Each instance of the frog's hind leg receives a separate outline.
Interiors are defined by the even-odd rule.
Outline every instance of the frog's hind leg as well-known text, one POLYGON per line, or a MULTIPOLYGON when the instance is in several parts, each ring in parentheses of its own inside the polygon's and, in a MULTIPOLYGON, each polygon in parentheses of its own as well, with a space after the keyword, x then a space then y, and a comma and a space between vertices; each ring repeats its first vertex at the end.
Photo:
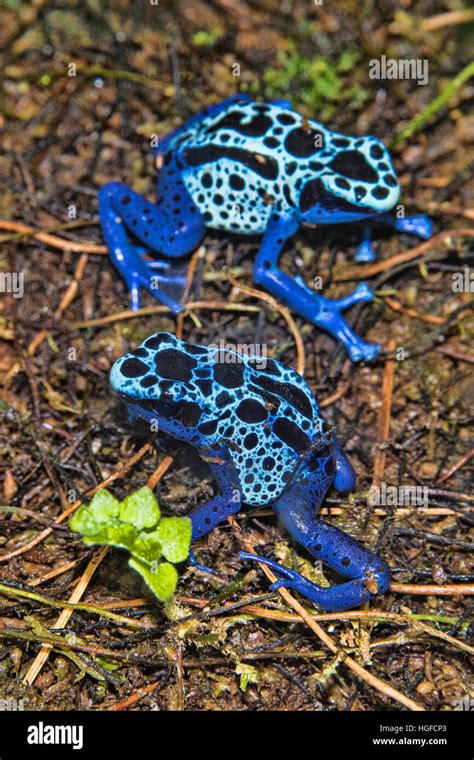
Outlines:
POLYGON ((131 294, 131 310, 139 309, 140 302, 140 288, 143 287, 175 313, 182 309, 181 303, 167 292, 169 287, 182 291, 184 284, 182 272, 172 272, 164 266, 147 261, 144 256, 146 250, 160 253, 169 258, 181 257, 194 250, 205 235, 205 224, 201 214, 190 198, 182 180, 177 180, 173 187, 173 193, 159 204, 154 204, 121 183, 112 182, 102 187, 99 193, 99 214, 104 237, 113 262, 125 281, 131 294), (133 244, 129 235, 133 236, 148 249, 133 244))
POLYGON ((390 582, 390 572, 388 566, 382 559, 337 528, 329 525, 316 517, 316 513, 325 492, 318 491, 316 503, 308 499, 307 490, 296 484, 273 504, 279 517, 294 539, 307 549, 314 557, 351 580, 331 587, 321 587, 295 571, 279 564, 268 558, 241 552, 240 558, 264 563, 269 566, 277 577, 277 581, 271 585, 272 590, 282 587, 293 589, 325 611, 339 611, 359 606, 373 598, 374 595, 386 593, 390 582))
POLYGON ((369 223, 363 225, 363 237, 355 256, 355 261, 359 263, 367 263, 376 260, 376 254, 371 241, 372 233, 372 224, 376 224, 381 223, 392 227, 400 232, 404 232, 415 235, 424 239, 429 239, 433 233, 433 224, 427 215, 419 215, 415 216, 398 218, 395 213, 391 212, 378 215, 369 223))
POLYGON ((254 267, 254 280, 265 286, 272 294, 288 303, 290 307, 310 322, 326 330, 344 345, 353 361, 372 360, 379 352, 381 347, 367 343, 354 333, 342 315, 343 311, 357 303, 373 300, 373 294, 365 283, 360 284, 350 295, 338 300, 330 300, 312 290, 300 279, 294 279, 281 271, 277 265, 281 250, 285 242, 298 228, 298 224, 274 215, 268 225, 254 267))

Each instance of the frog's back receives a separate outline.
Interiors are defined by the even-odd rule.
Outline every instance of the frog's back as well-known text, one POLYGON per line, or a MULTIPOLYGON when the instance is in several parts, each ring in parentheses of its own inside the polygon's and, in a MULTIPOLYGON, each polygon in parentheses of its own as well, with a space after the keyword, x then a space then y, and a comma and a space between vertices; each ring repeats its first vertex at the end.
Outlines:
MULTIPOLYGON (((328 143, 331 133, 316 122, 305 119, 293 110, 273 104, 242 101, 230 104, 227 109, 202 120, 198 125, 183 129, 169 145, 168 150, 179 154, 184 161, 183 177, 187 188, 209 227, 231 230, 246 234, 263 233, 272 210, 290 212, 298 207, 298 190, 320 165, 311 160, 328 143)), ((322 150, 323 156, 330 160, 332 152, 322 150)))
POLYGON ((317 402, 308 385, 296 372, 271 359, 263 360, 247 359, 228 351, 225 357, 225 363, 215 365, 213 372, 217 382, 214 386, 216 410, 225 399, 228 406, 223 408, 225 420, 218 419, 214 441, 218 442, 221 436, 229 442, 228 451, 239 476, 242 502, 254 505, 261 505, 278 498, 293 477, 297 477, 299 467, 303 459, 310 458, 316 442, 321 443, 325 424, 319 413, 317 402), (240 386, 223 391, 219 386, 223 383, 232 385, 240 382, 240 386))

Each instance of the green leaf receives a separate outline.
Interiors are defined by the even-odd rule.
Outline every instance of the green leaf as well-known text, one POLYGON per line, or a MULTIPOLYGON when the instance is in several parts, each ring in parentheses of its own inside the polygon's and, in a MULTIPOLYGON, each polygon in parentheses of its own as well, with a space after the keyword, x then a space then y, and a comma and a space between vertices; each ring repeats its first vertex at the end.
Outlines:
POLYGON ((171 596, 176 586, 178 574, 170 562, 182 562, 189 556, 192 528, 191 521, 187 518, 172 517, 160 519, 160 510, 153 492, 146 486, 127 496, 121 503, 105 489, 99 490, 88 506, 81 506, 70 520, 71 529, 82 533, 85 545, 99 544, 109 545, 128 550, 132 556, 129 561, 130 566, 141 574, 147 584, 160 600, 165 600, 171 596), (168 562, 159 562, 163 556, 168 562))
POLYGON ((160 511, 155 497, 152 490, 148 487, 144 486, 126 497, 120 504, 119 516, 121 521, 132 524, 138 531, 147 528, 152 528, 156 526, 160 519, 160 511))
POLYGON ((158 565, 156 570, 152 570, 148 565, 133 557, 129 559, 129 566, 138 571, 148 586, 161 601, 168 599, 175 591, 178 579, 178 575, 174 566, 164 561, 158 565))
POLYGON ((119 548, 123 548, 132 551, 138 536, 136 530, 130 525, 123 523, 124 524, 111 525, 105 526, 95 534, 88 535, 84 536, 84 544, 89 545, 99 544, 102 545, 111 545, 119 548))
POLYGON ((150 533, 145 532, 138 534, 132 547, 130 552, 137 558, 149 564, 158 560, 162 554, 162 546, 157 534, 157 530, 150 533))
POLYGON ((169 517, 161 520, 157 529, 156 534, 162 546, 162 552, 166 559, 175 563, 184 561, 188 557, 191 540, 192 525, 190 518, 169 517))
POLYGON ((72 530, 80 532, 84 535, 92 535, 98 533, 103 525, 108 524, 119 515, 120 503, 110 492, 105 489, 100 489, 94 496, 89 505, 84 505, 79 508, 72 517, 70 521, 70 526, 72 530))

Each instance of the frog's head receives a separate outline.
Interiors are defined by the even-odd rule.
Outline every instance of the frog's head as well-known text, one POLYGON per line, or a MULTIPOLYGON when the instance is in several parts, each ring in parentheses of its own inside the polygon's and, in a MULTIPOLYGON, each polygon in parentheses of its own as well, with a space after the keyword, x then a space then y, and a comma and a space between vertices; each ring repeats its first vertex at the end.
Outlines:
POLYGON ((204 383, 202 367, 208 367, 208 349, 185 342, 168 333, 158 333, 149 337, 134 351, 123 356, 114 363, 110 372, 110 382, 113 389, 141 416, 149 420, 175 418, 188 427, 193 427, 199 422, 201 410, 209 393, 209 387, 204 383))
POLYGON ((302 221, 306 223, 336 223, 362 220, 371 216, 389 211, 398 202, 400 190, 392 164, 389 152, 382 142, 373 137, 353 138, 335 134, 326 137, 330 144, 325 144, 325 151, 331 153, 331 160, 318 165, 316 176, 303 185, 300 195, 300 212, 302 221))

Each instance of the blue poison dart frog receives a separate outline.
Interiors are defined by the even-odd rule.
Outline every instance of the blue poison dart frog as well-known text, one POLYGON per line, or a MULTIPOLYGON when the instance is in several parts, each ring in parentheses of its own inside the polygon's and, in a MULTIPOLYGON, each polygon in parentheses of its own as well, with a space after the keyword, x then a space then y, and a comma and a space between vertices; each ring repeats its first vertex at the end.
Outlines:
POLYGON ((99 213, 104 236, 113 261, 131 291, 131 309, 139 309, 141 287, 145 288, 177 314, 183 307, 169 292, 184 287, 184 273, 173 271, 170 260, 191 253, 203 239, 207 227, 245 235, 264 234, 252 273, 254 280, 313 324, 325 329, 343 344, 354 361, 374 359, 381 347, 362 341, 349 326, 341 313, 355 303, 373 300, 372 292, 364 282, 350 294, 338 300, 329 300, 308 287, 300 277, 292 278, 278 268, 278 260, 285 242, 303 225, 365 221, 363 241, 356 257, 356 261, 370 261, 375 257, 371 247, 369 224, 374 220, 426 238, 431 235, 432 225, 426 216, 400 218, 387 212, 398 202, 400 190, 387 148, 374 137, 349 137, 333 132, 295 112, 289 101, 255 102, 248 95, 238 94, 197 114, 160 142, 154 153, 159 172, 156 203, 151 202, 122 184, 111 182, 102 187, 99 194, 99 213))
MULTIPOLYGON (((317 512, 330 486, 343 493, 355 487, 355 471, 324 422, 315 398, 305 380, 293 370, 272 359, 246 358, 234 351, 204 347, 182 341, 168 333, 157 333, 147 338, 137 349, 114 362, 110 375, 111 386, 126 402, 131 419, 142 418, 162 431, 193 446, 209 465, 218 487, 216 496, 190 513, 193 540, 203 537, 246 504, 253 508, 271 504, 287 530, 313 557, 324 562, 349 580, 333 587, 321 587, 298 573, 264 557, 241 552, 242 559, 262 562, 269 566, 279 579, 270 588, 286 587, 293 589, 324 610, 342 610, 358 606, 387 591, 390 580, 389 568, 383 560, 337 528, 318 519, 317 512)), ((190 560, 197 564, 194 554, 190 560)))

